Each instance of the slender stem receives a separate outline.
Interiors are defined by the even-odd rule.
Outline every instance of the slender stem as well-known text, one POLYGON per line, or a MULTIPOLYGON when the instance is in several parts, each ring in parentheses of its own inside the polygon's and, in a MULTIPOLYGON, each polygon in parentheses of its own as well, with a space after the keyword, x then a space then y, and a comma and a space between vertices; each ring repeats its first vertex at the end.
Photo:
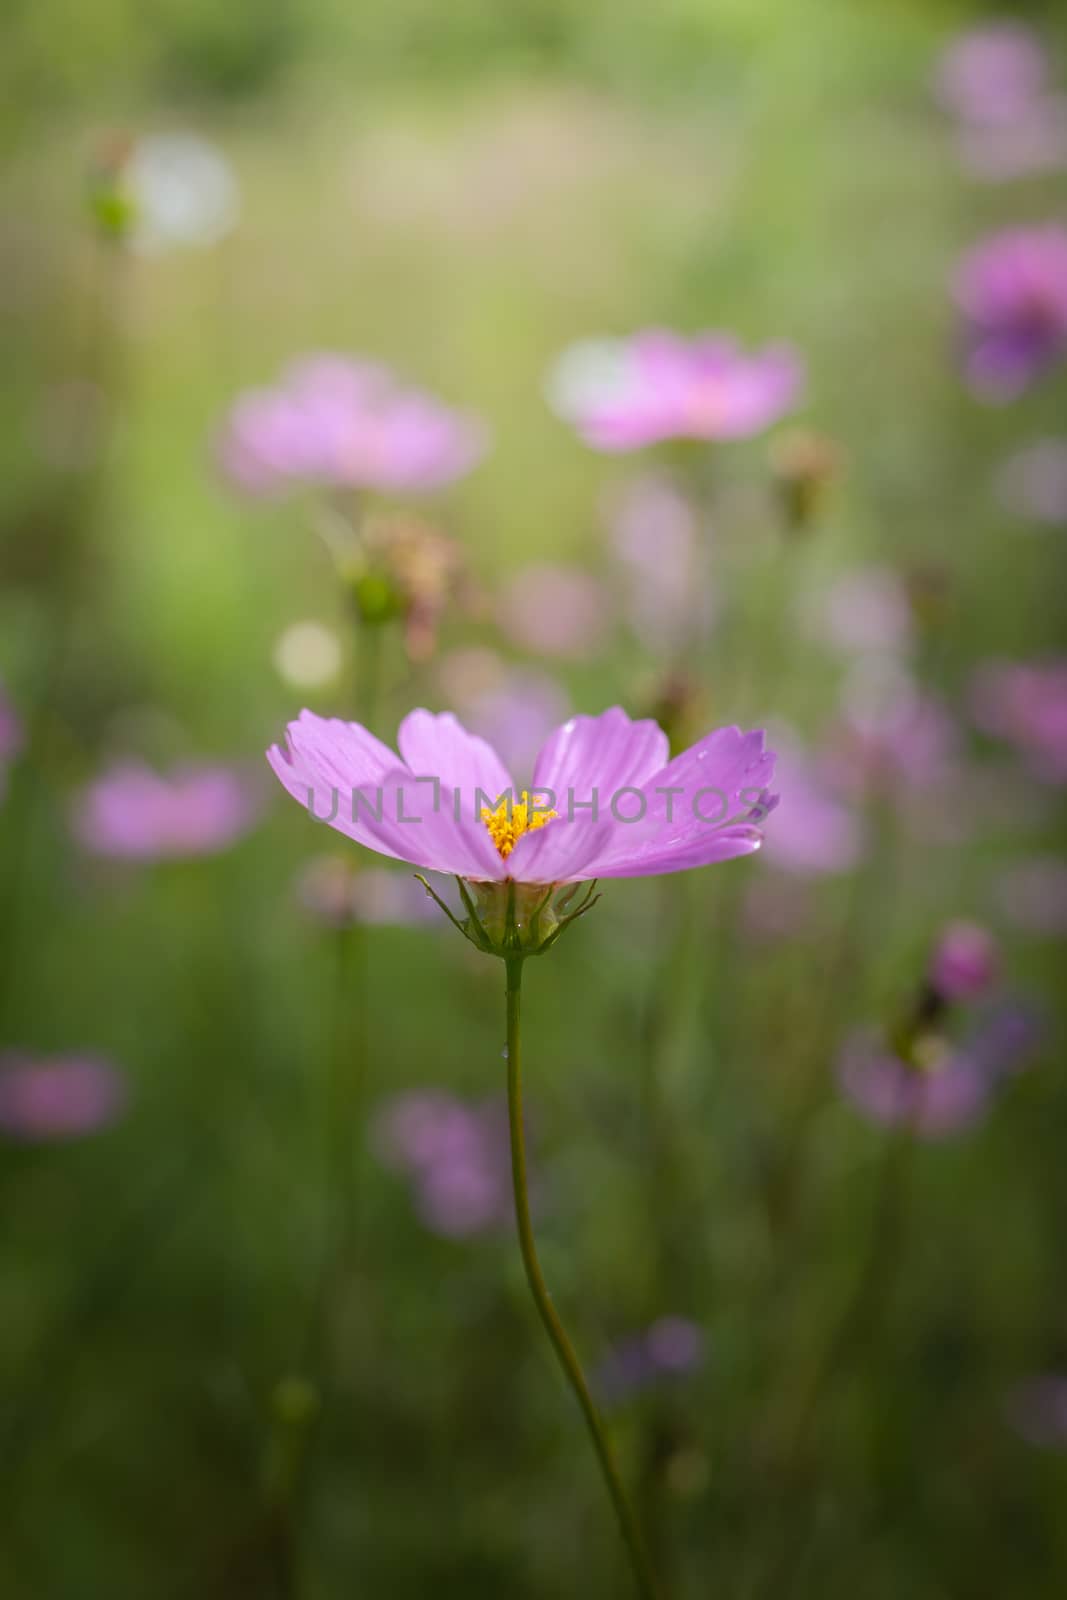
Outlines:
POLYGON ((506 960, 508 1095, 513 1185, 518 1237, 527 1280, 539 1315, 583 1415, 627 1547, 637 1588, 643 1600, 657 1600, 657 1587, 632 1510, 629 1504, 604 1426, 599 1415, 573 1347, 555 1309, 545 1283, 535 1245, 529 1207, 521 1087, 520 997, 523 957, 517 955, 506 960))

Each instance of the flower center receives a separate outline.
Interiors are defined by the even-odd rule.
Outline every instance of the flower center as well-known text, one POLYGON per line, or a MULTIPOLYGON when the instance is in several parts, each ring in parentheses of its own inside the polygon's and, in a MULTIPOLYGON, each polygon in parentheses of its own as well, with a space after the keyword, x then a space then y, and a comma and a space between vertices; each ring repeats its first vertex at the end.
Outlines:
POLYGON ((532 806, 528 791, 522 791, 516 801, 507 795, 495 808, 481 807, 480 816, 502 858, 506 859, 513 850, 518 839, 527 832, 537 830, 557 816, 556 810, 540 810, 532 806))

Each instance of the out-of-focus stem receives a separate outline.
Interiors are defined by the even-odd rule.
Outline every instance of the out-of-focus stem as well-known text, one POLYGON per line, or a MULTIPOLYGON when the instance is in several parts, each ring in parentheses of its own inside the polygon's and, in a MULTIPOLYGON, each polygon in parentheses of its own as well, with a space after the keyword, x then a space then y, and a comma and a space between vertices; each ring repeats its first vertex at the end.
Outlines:
POLYGON ((543 1325, 583 1415, 617 1517, 641 1600, 658 1600, 656 1583, 604 1428, 576 1354, 551 1300, 538 1259, 529 1208, 522 1102, 520 1004, 523 957, 506 960, 508 1099, 514 1199, 519 1243, 528 1284, 543 1325))

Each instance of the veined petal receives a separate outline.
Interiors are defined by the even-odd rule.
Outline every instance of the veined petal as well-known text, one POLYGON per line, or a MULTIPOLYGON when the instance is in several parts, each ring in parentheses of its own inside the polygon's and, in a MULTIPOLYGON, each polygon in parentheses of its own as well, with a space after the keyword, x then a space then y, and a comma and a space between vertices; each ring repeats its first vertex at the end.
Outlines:
POLYGON ((362 844, 390 856, 396 852, 370 840, 357 815, 354 819, 353 796, 357 789, 379 782, 384 774, 397 768, 397 755, 359 724, 321 718, 306 710, 287 728, 286 747, 272 746, 267 753, 268 762, 285 788, 313 817, 362 844))
POLYGON ((583 873, 583 877, 603 879, 659 875, 706 865, 752 853, 760 849, 764 838, 756 826, 744 825, 720 830, 707 825, 702 832, 663 841, 659 849, 650 845, 645 853, 638 852, 603 862, 594 859, 589 870, 583 873))
POLYGON ((605 810, 615 792, 624 787, 642 787, 652 775, 663 768, 670 752, 666 736, 653 720, 632 721, 620 707, 614 707, 597 716, 577 715, 552 733, 543 746, 536 761, 533 781, 535 790, 552 789, 560 812, 565 810, 570 792, 576 802, 592 801, 595 790, 601 812, 605 810))
POLYGON ((757 850, 762 838, 755 825, 777 801, 765 792, 774 770, 774 754, 764 750, 763 732, 744 734, 735 727, 715 731, 667 764, 643 787, 641 799, 630 795, 615 807, 616 826, 604 852, 589 862, 589 877, 644 875, 704 864, 757 850))
POLYGON ((545 884, 584 880, 597 875, 587 869, 589 863, 603 855, 614 835, 614 824, 584 811, 569 817, 564 813, 518 839, 506 863, 507 875, 522 883, 545 884))
POLYGON ((288 725, 287 736, 293 754, 306 768, 315 770, 319 780, 348 790, 373 781, 398 765, 396 754, 360 724, 333 718, 323 718, 305 709, 296 720, 288 725))
POLYGON ((468 732, 452 713, 433 714, 421 708, 411 712, 399 726, 398 745, 404 761, 415 775, 436 777, 445 787, 462 792, 464 805, 471 816, 477 816, 476 793, 481 790, 490 806, 497 798, 513 788, 513 781, 502 761, 487 741, 468 732))
POLYGON ((493 844, 485 824, 474 811, 472 797, 464 790, 452 789, 443 784, 422 782, 407 768, 396 768, 357 795, 355 805, 361 837, 370 847, 419 867, 481 881, 500 881, 509 875, 507 865, 493 844))

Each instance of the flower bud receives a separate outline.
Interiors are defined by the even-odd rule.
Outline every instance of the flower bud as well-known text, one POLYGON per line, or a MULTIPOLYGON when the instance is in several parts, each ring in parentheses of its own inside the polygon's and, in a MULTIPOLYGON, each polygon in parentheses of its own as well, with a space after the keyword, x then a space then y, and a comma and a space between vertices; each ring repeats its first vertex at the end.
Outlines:
POLYGON ((972 1001, 984 995, 997 979, 1000 963, 997 943, 988 930, 979 925, 957 920, 943 930, 931 959, 928 976, 931 987, 942 1000, 949 1003, 972 1001))
POLYGON ((777 439, 771 447, 770 458, 780 500, 790 529, 797 531, 809 528, 821 509, 828 486, 841 475, 842 452, 834 440, 811 430, 797 428, 790 430, 777 439))

